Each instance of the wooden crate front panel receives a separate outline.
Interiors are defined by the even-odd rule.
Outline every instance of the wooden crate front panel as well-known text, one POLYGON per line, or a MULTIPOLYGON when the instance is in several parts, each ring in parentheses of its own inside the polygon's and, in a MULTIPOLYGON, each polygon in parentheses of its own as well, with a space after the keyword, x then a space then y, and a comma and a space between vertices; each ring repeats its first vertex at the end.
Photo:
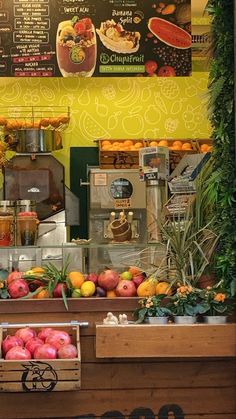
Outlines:
POLYGON ((137 151, 100 151, 99 156, 99 167, 102 169, 135 169, 139 168, 139 152, 137 151))
MULTIPOLYGON (((76 359, 72 359, 38 360, 36 359, 20 361, 15 361, 0 359, 0 392, 34 392, 67 391, 78 390, 81 386, 81 364, 80 341, 79 326, 72 326, 74 327, 53 328, 66 331, 70 334, 72 342, 77 348, 78 356, 76 359)), ((13 328, 2 328, 2 340, 8 335, 13 335, 17 329, 13 328)), ((33 328, 39 333, 40 328, 33 328)))
POLYGON ((119 325, 115 326, 105 325, 97 325, 96 330, 96 356, 99 358, 120 358, 127 357, 131 358, 144 357, 227 357, 232 357, 236 356, 236 324, 216 325, 197 324, 193 325, 176 325, 172 324, 164 325, 129 325, 125 326, 119 325))

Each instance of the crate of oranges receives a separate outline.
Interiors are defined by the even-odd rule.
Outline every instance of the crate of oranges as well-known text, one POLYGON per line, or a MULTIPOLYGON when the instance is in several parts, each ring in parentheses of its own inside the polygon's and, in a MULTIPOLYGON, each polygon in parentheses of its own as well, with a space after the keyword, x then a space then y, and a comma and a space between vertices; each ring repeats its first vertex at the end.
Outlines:
POLYGON ((100 168, 105 169, 134 169, 139 168, 139 150, 142 148, 147 146, 147 141, 140 139, 134 140, 130 139, 108 140, 104 139, 102 140, 98 140, 99 146, 99 164, 100 168))
POLYGON ((198 152, 203 153, 211 152, 212 150, 212 140, 210 139, 196 139, 196 147, 197 145, 198 152))

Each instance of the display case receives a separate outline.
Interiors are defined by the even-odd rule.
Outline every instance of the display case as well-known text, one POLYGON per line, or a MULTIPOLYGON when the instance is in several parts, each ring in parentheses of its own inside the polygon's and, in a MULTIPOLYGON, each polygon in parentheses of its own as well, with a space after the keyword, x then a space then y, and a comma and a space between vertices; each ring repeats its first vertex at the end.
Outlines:
POLYGON ((83 272, 84 274, 95 271, 98 272, 108 267, 121 271, 132 265, 138 266, 143 270, 149 270, 156 267, 162 261, 165 256, 165 248, 162 244, 155 243, 151 245, 135 243, 98 245, 92 243, 84 244, 64 243, 60 245, 36 246, 26 246, 0 247, 0 269, 5 269, 11 272, 12 270, 26 271, 30 269, 34 266, 42 266, 50 262, 60 269, 65 262, 68 262, 68 270, 75 270, 83 272))

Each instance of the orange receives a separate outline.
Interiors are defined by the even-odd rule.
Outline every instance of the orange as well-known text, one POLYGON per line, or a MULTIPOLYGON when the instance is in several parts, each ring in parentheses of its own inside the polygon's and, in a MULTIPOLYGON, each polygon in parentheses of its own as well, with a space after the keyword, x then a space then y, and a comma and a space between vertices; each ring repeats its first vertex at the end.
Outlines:
POLYGON ((162 281, 163 282, 159 282, 156 286, 156 295, 162 294, 171 295, 172 293, 171 289, 170 288, 170 284, 168 282, 162 281))
POLYGON ((166 147, 168 147, 168 141, 166 140, 162 140, 159 142, 159 146, 166 147))
POLYGON ((42 118, 40 122, 40 125, 46 127, 48 126, 50 122, 49 123, 49 118, 42 118))
POLYGON ((138 149, 143 147, 143 146, 142 142, 136 142, 134 145, 135 149, 138 149))
POLYGON ((38 299, 50 298, 49 292, 47 288, 39 287, 38 290, 40 289, 40 290, 36 295, 35 294, 33 298, 38 299))
POLYGON ((181 141, 177 140, 173 142, 172 145, 173 146, 177 146, 181 148, 179 149, 182 149, 182 145, 183 143, 181 141))
POLYGON ((182 148, 182 150, 192 150, 192 148, 191 144, 186 142, 187 143, 183 143, 182 148))
POLYGON ((111 290, 107 291, 106 296, 106 297, 111 298, 116 298, 117 296, 114 288, 113 290, 111 290))
POLYGON ((206 152, 210 149, 209 148, 208 144, 202 144, 200 147, 201 152, 206 152))
POLYGON ((149 145, 151 147, 157 147, 158 146, 158 142, 156 141, 151 141, 149 145))
POLYGON ((111 145, 102 145, 102 150, 107 151, 111 149, 111 145))
POLYGON ((102 142, 102 146, 111 145, 110 141, 106 140, 103 140, 102 142))
POLYGON ((7 120, 4 116, 0 116, 0 125, 3 126, 7 125, 7 120))
POLYGON ((170 150, 174 150, 177 151, 182 150, 182 145, 180 148, 178 145, 174 146, 175 145, 169 147, 170 150))
POLYGON ((126 146, 132 146, 133 145, 133 141, 131 140, 125 140, 123 144, 126 146))
POLYGON ((81 272, 77 271, 71 271, 73 272, 69 272, 68 277, 70 281, 73 288, 80 288, 82 284, 83 284, 85 280, 84 276, 81 272))
POLYGON ((140 270, 141 269, 135 266, 130 266, 128 270, 132 275, 133 276, 141 274, 143 272, 140 270))

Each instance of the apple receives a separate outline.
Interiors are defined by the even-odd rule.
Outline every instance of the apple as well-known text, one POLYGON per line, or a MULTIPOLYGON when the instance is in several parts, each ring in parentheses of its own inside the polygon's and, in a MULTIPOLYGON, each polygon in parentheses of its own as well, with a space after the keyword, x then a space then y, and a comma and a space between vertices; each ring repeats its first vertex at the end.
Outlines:
POLYGON ((133 281, 127 280, 121 280, 117 286, 116 289, 116 293, 118 297, 132 297, 137 295, 135 283, 133 281))
POLYGON ((123 271, 125 272, 122 272, 120 276, 122 280, 132 280, 132 273, 128 271, 123 271))
POLYGON ((81 290, 79 288, 75 288, 77 289, 74 289, 71 296, 73 297, 71 298, 80 298, 81 296, 81 290))
POLYGON ((134 276, 133 275, 132 281, 135 283, 136 287, 136 288, 143 282, 145 278, 143 274, 138 274, 134 276))

